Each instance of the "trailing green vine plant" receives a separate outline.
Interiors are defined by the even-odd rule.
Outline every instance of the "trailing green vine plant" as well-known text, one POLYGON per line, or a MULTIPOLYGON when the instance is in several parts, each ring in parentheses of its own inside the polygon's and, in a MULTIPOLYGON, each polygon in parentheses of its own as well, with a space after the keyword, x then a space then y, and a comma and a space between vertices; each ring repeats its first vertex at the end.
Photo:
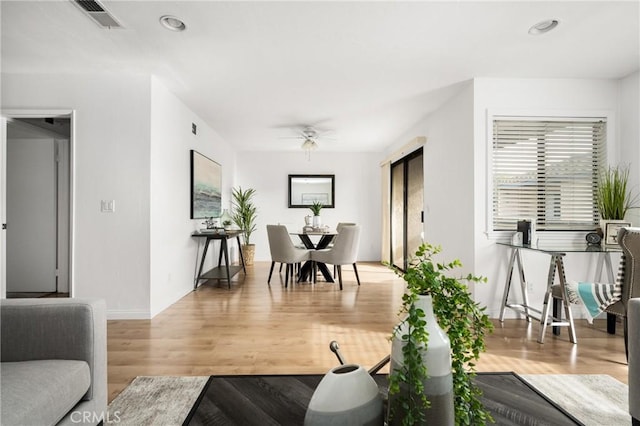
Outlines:
POLYGON ((486 334, 493 331, 493 325, 485 311, 487 307, 482 307, 472 299, 468 284, 486 282, 486 278, 469 274, 463 277, 449 277, 451 271, 462 266, 458 258, 448 263, 438 263, 432 258, 441 251, 441 247, 423 243, 419 247, 405 272, 389 265, 407 283, 407 290, 403 296, 401 315, 406 315, 405 321, 409 330, 404 336, 395 336, 396 329, 393 336, 401 338, 405 343, 403 347, 403 366, 390 372, 389 377, 389 395, 398 394, 391 409, 391 417, 401 414, 403 425, 414 425, 424 423, 424 411, 430 405, 424 393, 423 381, 428 377, 428 372, 422 360, 423 348, 428 346, 428 336, 424 312, 414 305, 420 295, 431 295, 434 313, 440 326, 447 334, 450 340, 451 350, 455 416, 456 425, 485 425, 488 421, 493 422, 491 415, 484 407, 480 400, 482 392, 472 380, 475 375, 475 368, 481 352, 486 350, 484 338, 486 334), (401 386, 404 392, 400 393, 401 386))

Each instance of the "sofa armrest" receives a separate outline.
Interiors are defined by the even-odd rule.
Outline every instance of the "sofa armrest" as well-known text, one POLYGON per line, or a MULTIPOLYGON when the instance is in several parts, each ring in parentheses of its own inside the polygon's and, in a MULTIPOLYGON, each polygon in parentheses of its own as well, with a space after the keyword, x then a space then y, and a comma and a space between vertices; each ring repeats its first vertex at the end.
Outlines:
POLYGON ((95 299, 4 299, 0 301, 0 361, 11 362, 52 359, 83 360, 88 363, 91 371, 91 386, 83 399, 88 400, 97 396, 106 401, 107 386, 106 365, 106 307, 104 301, 95 299))
POLYGON ((628 326, 628 374, 629 396, 629 409, 630 413, 635 420, 640 420, 640 298, 631 298, 628 303, 628 312, 627 316, 628 326))

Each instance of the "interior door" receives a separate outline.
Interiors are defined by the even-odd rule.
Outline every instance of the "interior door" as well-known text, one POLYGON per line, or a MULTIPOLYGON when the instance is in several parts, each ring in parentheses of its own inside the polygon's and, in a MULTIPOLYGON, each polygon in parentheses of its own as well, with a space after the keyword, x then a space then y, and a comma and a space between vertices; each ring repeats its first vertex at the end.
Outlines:
POLYGON ((391 253, 390 257, 393 265, 405 271, 408 263, 423 240, 424 235, 423 224, 424 186, 423 175, 423 150, 420 148, 391 165, 391 253))
POLYGON ((55 205, 56 201, 56 177, 55 144, 53 138, 34 138, 16 139, 9 137, 7 141, 7 177, 6 181, 7 191, 6 195, 7 225, 6 235, 7 241, 6 268, 7 292, 56 292, 56 244, 57 218, 55 205))

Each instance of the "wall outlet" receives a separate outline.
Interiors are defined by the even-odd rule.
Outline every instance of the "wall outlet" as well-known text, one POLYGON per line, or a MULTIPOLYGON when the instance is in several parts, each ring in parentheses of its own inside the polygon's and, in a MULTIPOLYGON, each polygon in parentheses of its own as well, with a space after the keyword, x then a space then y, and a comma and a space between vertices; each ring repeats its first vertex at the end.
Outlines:
POLYGON ((101 212, 106 213, 111 213, 115 212, 115 200, 101 200, 101 212))

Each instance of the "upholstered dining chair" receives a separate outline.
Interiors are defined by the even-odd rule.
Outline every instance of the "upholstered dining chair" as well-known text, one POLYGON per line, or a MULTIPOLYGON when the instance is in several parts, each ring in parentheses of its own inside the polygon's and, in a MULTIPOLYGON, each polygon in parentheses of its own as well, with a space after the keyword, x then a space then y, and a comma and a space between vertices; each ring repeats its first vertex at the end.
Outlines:
MULTIPOLYGON (((342 228, 346 226, 354 226, 358 224, 351 222, 338 222, 336 226, 336 232, 339 233, 342 228)), ((334 278, 336 277, 337 273, 337 267, 338 266, 334 265, 334 270, 333 274, 334 278)), ((328 247, 331 248, 333 245, 333 243, 330 243, 328 247)))
POLYGON ((357 223, 349 222, 339 222, 336 226, 336 231, 339 232, 340 232, 341 228, 345 226, 355 226, 356 224, 357 223))
POLYGON ((313 250, 297 248, 292 241, 285 225, 267 225, 267 230, 269 245, 272 261, 268 278, 269 285, 276 261, 286 265, 285 282, 285 289, 288 285, 289 277, 293 283, 295 272, 295 266, 297 265, 299 271, 299 265, 304 261, 310 260, 310 252, 313 250))
POLYGON ((356 263, 359 248, 360 226, 354 225, 343 227, 335 238, 333 247, 329 249, 313 251, 311 253, 311 259, 316 262, 320 262, 334 265, 337 267, 338 279, 341 291, 343 288, 341 265, 353 265, 358 285, 360 284, 356 263))
POLYGON ((624 330, 625 350, 628 359, 628 321, 627 312, 628 302, 630 298, 636 298, 640 297, 640 228, 636 227, 629 227, 627 228, 621 228, 618 233, 617 241, 622 250, 622 256, 618 276, 621 286, 622 293, 621 298, 618 302, 608 306, 604 311, 610 314, 613 314, 622 319, 624 330))

